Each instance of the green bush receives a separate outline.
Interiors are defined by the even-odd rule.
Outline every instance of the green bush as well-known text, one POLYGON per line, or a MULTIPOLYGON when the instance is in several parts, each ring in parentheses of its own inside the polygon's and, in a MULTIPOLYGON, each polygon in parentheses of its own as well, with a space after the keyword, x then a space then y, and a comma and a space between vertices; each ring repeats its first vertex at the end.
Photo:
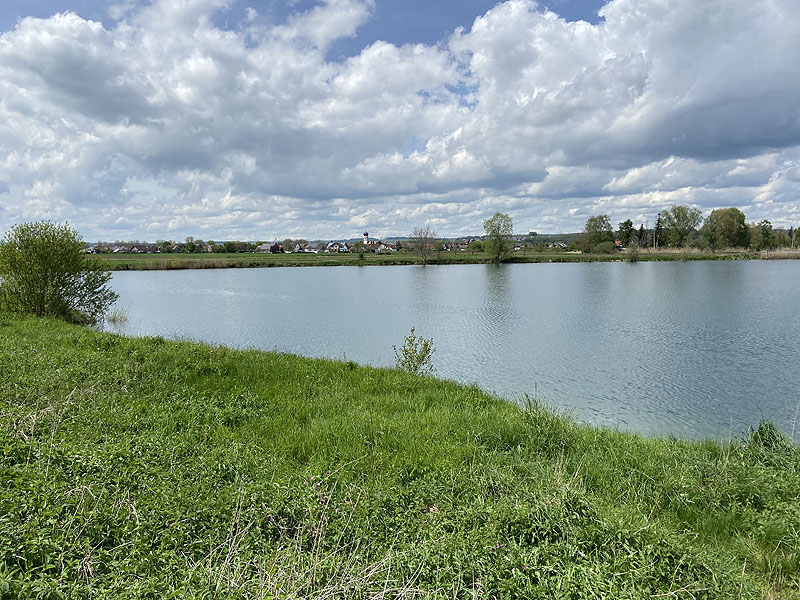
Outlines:
POLYGON ((432 361, 432 356, 435 350, 433 343, 433 339, 425 339, 420 336, 415 336, 415 329, 411 328, 409 336, 405 337, 403 345, 399 351, 396 346, 393 346, 396 360, 396 367, 410 373, 417 374, 430 374, 433 372, 432 361))
POLYGON ((110 273, 102 269, 96 259, 87 255, 83 241, 78 232, 67 225, 56 224, 48 221, 21 224, 11 228, 0 243, 0 306, 5 310, 32 314, 38 316, 55 316, 78 322, 92 324, 100 321, 118 296, 106 285, 111 277, 110 273))
POLYGON ((611 254, 617 251, 616 247, 613 241, 605 241, 595 245, 591 249, 592 253, 603 254, 611 254))

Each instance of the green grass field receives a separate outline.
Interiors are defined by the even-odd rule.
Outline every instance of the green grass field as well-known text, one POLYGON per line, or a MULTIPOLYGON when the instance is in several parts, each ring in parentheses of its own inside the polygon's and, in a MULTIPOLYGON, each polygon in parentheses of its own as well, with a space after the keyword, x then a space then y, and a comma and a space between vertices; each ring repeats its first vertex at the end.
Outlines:
MULTIPOLYGON (((421 258, 410 252, 402 251, 389 254, 365 253, 361 259, 357 253, 284 254, 254 253, 224 254, 111 254, 99 255, 104 267, 111 270, 161 270, 184 269, 301 266, 358 266, 422 264, 421 258)), ((605 254, 584 254, 565 252, 541 252, 527 250, 512 253, 503 261, 513 263, 624 261, 626 257, 625 253, 605 254)), ((644 261, 707 260, 734 260, 758 258, 758 254, 736 252, 732 253, 672 252, 653 252, 642 251, 637 259, 644 261)), ((432 264, 482 264, 491 262, 492 258, 489 252, 454 252, 434 253, 428 261, 432 264)))
POLYGON ((244 351, 158 338, 130 339, 48 320, 0 315, 0 597, 5 598, 685 598, 800 598, 800 449, 768 423, 727 443, 654 439, 580 425, 533 402, 526 410, 477 389, 397 371, 267 352, 244 351))

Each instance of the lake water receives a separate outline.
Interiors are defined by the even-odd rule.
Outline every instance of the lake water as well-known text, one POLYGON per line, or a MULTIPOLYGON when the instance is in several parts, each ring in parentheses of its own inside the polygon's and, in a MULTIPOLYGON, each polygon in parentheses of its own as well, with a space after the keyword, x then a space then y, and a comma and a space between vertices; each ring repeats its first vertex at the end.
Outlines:
POLYGON ((121 333, 195 339, 242 348, 253 347, 383 366, 394 364, 393 345, 401 346, 410 329, 435 342, 434 367, 436 376, 474 384, 518 402, 528 394, 567 411, 581 421, 651 434, 729 439, 765 417, 800 438, 800 373, 797 360, 800 355, 800 264, 796 261, 534 264, 505 265, 337 267, 117 272, 111 283, 129 317, 121 333))

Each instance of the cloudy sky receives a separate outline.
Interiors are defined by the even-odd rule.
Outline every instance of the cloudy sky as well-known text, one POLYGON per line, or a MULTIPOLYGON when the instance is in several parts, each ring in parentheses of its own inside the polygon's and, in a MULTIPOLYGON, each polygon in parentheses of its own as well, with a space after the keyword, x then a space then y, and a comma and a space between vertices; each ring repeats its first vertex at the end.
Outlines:
POLYGON ((716 207, 739 206, 751 221, 770 219, 775 226, 800 225, 800 1, 787 0, 510 0, 498 3, 480 0, 3 0, 0 4, 0 232, 17 223, 44 218, 71 223, 88 239, 211 239, 333 238, 358 236, 367 228, 373 236, 405 235, 416 225, 430 224, 442 235, 481 233, 483 221, 497 211, 511 214, 516 232, 577 232, 591 215, 609 213, 614 224, 627 218, 652 224, 658 211, 675 203, 696 205, 706 214, 716 207))

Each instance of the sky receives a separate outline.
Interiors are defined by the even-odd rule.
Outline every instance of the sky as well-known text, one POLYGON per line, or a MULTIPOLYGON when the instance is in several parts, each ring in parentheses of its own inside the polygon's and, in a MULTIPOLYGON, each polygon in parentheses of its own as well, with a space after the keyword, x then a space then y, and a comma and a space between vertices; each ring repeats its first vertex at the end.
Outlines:
POLYGON ((429 225, 443 236, 481 234, 483 221, 499 211, 512 215, 515 233, 579 231, 591 215, 608 214, 614 224, 626 220, 652 225, 659 210, 686 203, 708 214, 715 208, 739 207, 753 223, 767 218, 776 227, 800 226, 800 2, 793 0, 509 0, 505 1, 329 0, 1 0, 0 5, 0 233, 18 223, 43 219, 71 223, 87 240, 228 239, 329 239, 407 235, 415 226, 429 225))

